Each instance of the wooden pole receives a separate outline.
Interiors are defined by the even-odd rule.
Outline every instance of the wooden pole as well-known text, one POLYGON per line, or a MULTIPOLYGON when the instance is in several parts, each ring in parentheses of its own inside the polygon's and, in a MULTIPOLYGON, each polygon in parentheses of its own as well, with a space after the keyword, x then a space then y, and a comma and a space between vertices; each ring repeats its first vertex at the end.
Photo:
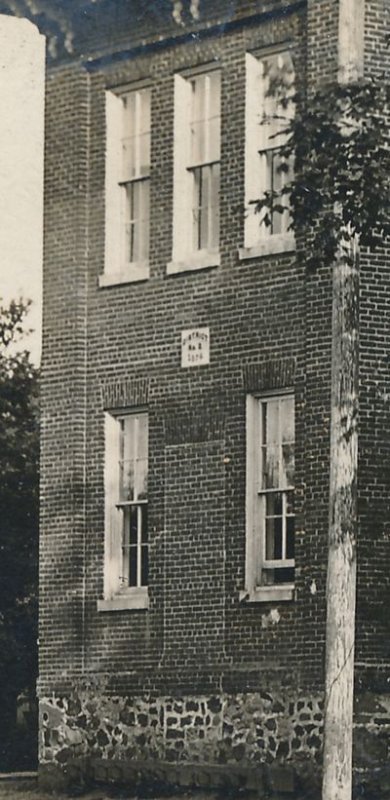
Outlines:
POLYGON ((340 255, 334 266, 333 279, 333 319, 330 476, 327 593, 326 661, 325 666, 325 708, 323 782, 323 800, 350 800, 352 789, 352 745, 356 570, 357 486, 357 422, 358 400, 358 275, 357 252, 350 263, 340 255))
MULTIPOLYGON (((356 573, 358 424, 358 366, 359 300, 358 242, 355 237, 350 244, 347 253, 340 248, 333 270, 332 357, 329 516, 328 563, 326 599, 327 607, 325 677, 325 713, 322 799, 327 800, 351 800, 352 790, 353 691, 354 671, 356 573)), ((339 0, 339 45, 338 49, 339 83, 355 82, 362 76, 364 41, 364 0, 339 0)))

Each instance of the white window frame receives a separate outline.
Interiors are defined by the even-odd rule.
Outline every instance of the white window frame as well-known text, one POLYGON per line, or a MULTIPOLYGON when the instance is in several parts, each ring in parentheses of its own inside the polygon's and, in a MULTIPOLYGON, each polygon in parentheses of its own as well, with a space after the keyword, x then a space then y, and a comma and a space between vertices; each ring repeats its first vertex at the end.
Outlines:
MULTIPOLYGON (((207 107, 207 88, 208 78, 212 73, 221 76, 220 68, 203 66, 202 68, 174 76, 174 159, 173 182, 173 240, 172 261, 167 264, 167 273, 170 274, 220 265, 219 238, 218 233, 218 245, 202 248, 193 247, 193 201, 195 173, 196 169, 213 169, 220 161, 220 107, 216 116, 219 122, 216 146, 218 153, 211 155, 210 143, 208 139, 208 128, 206 124, 206 138, 204 158, 195 164, 191 152, 191 80, 203 75, 205 81, 205 102, 207 107)), ((206 107, 206 120, 209 112, 206 107)), ((221 205, 218 198, 218 210, 221 205)))
POLYGON ((133 417, 135 434, 134 440, 128 440, 135 465, 138 457, 137 452, 139 441, 137 435, 140 416, 146 421, 146 448, 148 439, 148 415, 145 409, 105 412, 104 418, 105 436, 105 458, 104 477, 105 499, 105 543, 104 566, 104 599, 98 601, 98 611, 112 611, 130 609, 147 609, 149 605, 148 585, 142 585, 141 568, 142 546, 148 548, 148 544, 142 543, 140 521, 143 506, 147 508, 147 497, 137 494, 137 477, 135 477, 134 496, 130 499, 125 498, 122 488, 124 484, 121 477, 123 466, 124 420, 133 417), (136 580, 134 585, 129 585, 130 543, 129 534, 129 517, 132 507, 136 509, 137 521, 137 540, 135 546, 137 554, 136 580))
MULTIPOLYGON (((270 59, 285 58, 292 60, 291 49, 283 46, 256 54, 246 52, 246 90, 245 113, 245 204, 244 247, 239 249, 240 260, 259 256, 295 250, 295 237, 293 231, 288 230, 290 215, 287 210, 279 220, 281 224, 281 231, 275 233, 261 221, 266 212, 256 213, 253 201, 261 198, 264 191, 270 189, 269 183, 270 173, 266 166, 267 158, 277 155, 277 151, 284 142, 283 129, 287 124, 285 120, 292 117, 295 112, 293 99, 288 103, 286 108, 279 104, 269 95, 269 80, 265 75, 266 64, 270 59), (279 123, 274 114, 282 118, 279 123)), ((279 176, 281 183, 290 181, 293 168, 293 158, 289 164, 290 174, 287 178, 282 172, 279 176)), ((291 89, 287 90, 293 97, 294 89, 294 74, 292 70, 291 89)))
POLYGON ((151 89, 149 85, 142 84, 136 86, 106 91, 106 160, 105 183, 105 259, 104 274, 99 277, 100 287, 148 279, 149 274, 150 210, 150 161, 146 172, 140 169, 139 147, 140 131, 136 134, 140 124, 140 116, 144 111, 142 104, 148 102, 149 117, 151 110, 151 89), (132 260, 127 258, 128 245, 126 227, 132 228, 128 218, 128 190, 133 194, 139 188, 145 203, 145 192, 148 197, 149 213, 144 242, 145 258, 132 260), (135 146, 134 175, 127 174, 124 153, 126 137, 126 124, 125 103, 130 94, 135 100, 134 134, 135 146))
MULTIPOLYGON (((291 568, 295 566, 295 560, 286 558, 274 562, 266 559, 266 495, 275 489, 268 490, 261 486, 262 466, 262 451, 261 442, 264 441, 262 433, 262 404, 280 399, 287 398, 294 401, 294 395, 292 391, 287 391, 258 395, 248 395, 246 403, 246 544, 245 589, 240 592, 240 600, 253 602, 291 600, 294 596, 294 582, 267 584, 258 579, 264 569, 283 568, 291 568)), ((283 504, 287 493, 293 492, 294 486, 285 486, 276 489, 283 497, 283 504)))

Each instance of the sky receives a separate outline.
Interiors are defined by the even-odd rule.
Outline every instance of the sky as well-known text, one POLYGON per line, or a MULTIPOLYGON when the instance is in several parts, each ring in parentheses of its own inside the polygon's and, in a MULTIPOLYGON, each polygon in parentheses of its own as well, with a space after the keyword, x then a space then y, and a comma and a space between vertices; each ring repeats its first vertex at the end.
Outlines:
POLYGON ((33 361, 39 364, 41 347, 42 268, 43 194, 44 73, 45 39, 29 21, 0 14, 0 304, 5 305, 13 298, 31 299, 32 304, 25 328, 33 328, 34 332, 24 339, 23 347, 30 350, 33 361))

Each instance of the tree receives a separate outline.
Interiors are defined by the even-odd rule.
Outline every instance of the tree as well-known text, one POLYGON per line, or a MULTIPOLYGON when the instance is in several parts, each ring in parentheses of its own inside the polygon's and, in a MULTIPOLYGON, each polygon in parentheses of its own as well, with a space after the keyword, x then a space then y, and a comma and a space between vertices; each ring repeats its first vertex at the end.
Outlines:
POLYGON ((37 599, 38 577, 38 469, 39 447, 38 404, 38 373, 30 361, 28 352, 17 350, 15 346, 22 333, 28 303, 12 301, 8 307, 0 306, 0 561, 0 706, 2 710, 2 720, 0 746, 0 765, 3 769, 18 765, 11 760, 17 758, 16 743, 12 741, 17 696, 24 691, 35 697, 35 684, 37 673, 37 599))
MULTIPOLYGON (((256 203, 257 210, 262 212, 264 224, 270 224, 272 213, 289 208, 291 212, 291 228, 305 236, 305 261, 309 270, 324 266, 332 269, 333 312, 332 319, 332 374, 330 428, 329 532, 328 545, 324 747, 322 800, 350 800, 352 789, 352 745, 356 570, 357 502, 358 367, 359 305, 359 246, 374 249, 390 236, 390 153, 388 139, 389 84, 385 75, 367 81, 362 74, 364 40, 363 36, 364 0, 339 0, 338 80, 306 94, 297 93, 294 99, 296 115, 285 115, 284 140, 280 150, 284 160, 279 170, 284 173, 294 154, 296 172, 295 179, 285 182, 279 193, 269 192, 256 203)), ((276 93, 280 108, 291 100, 285 90, 285 81, 282 75, 269 90, 276 93)))

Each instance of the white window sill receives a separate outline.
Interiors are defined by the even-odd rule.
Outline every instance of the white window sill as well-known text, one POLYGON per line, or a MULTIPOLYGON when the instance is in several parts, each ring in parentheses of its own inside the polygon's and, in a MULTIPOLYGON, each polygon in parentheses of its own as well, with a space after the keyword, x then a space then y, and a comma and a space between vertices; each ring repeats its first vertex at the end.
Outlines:
POLYGON ((132 283, 149 279, 149 266, 148 262, 135 262, 132 264, 127 266, 122 271, 113 273, 107 272, 99 276, 99 287, 102 288, 122 284, 132 283))
POLYGON ((131 610, 136 609, 149 609, 149 601, 148 590, 146 587, 129 590, 125 593, 117 595, 110 599, 98 600, 97 607, 99 612, 131 610))
POLYGON ((188 257, 182 260, 176 260, 172 261, 167 264, 167 274, 174 274, 220 266, 220 253, 216 251, 210 251, 202 250, 197 252, 189 254, 188 257))
POLYGON ((256 587, 250 590, 244 590, 239 593, 239 599, 241 602, 254 603, 263 602, 286 601, 293 600, 295 591, 294 584, 287 584, 281 585, 256 587))
POLYGON ((265 237, 254 245, 250 247, 239 248, 238 254, 240 260, 252 259, 255 258, 275 254, 293 252, 296 248, 295 237, 293 233, 287 233, 285 234, 276 234, 265 237))

